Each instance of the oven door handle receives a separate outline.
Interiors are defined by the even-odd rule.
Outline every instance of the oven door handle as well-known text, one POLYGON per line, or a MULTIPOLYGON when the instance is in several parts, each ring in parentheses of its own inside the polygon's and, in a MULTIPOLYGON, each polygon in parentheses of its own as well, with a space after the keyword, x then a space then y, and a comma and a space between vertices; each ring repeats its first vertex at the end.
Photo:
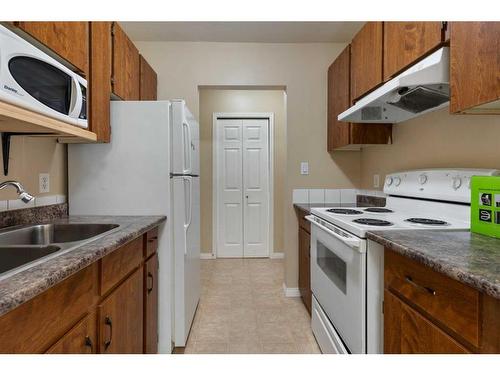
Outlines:
POLYGON ((324 226, 319 223, 315 220, 313 215, 309 215, 304 218, 309 221, 312 224, 325 231, 329 234, 341 241, 350 247, 361 253, 365 253, 360 248, 360 240, 356 238, 349 237, 349 238, 344 237, 338 234, 324 226))

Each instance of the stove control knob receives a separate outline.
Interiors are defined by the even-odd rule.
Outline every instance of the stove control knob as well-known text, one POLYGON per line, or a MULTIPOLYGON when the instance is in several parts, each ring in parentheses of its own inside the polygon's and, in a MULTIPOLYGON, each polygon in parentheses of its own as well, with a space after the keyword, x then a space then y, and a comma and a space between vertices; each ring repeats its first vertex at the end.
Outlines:
POLYGON ((452 188, 455 190, 459 189, 461 187, 462 183, 462 178, 458 176, 452 178, 452 188))
POLYGON ((387 186, 391 186, 393 183, 393 178, 389 176, 386 178, 386 182, 387 186))
POLYGON ((419 175, 418 179, 420 184, 422 185, 426 183, 428 179, 428 178, 426 174, 422 174, 420 175, 419 175))
POLYGON ((395 176, 394 181, 395 186, 399 186, 401 183, 401 179, 400 177, 396 177, 395 176))

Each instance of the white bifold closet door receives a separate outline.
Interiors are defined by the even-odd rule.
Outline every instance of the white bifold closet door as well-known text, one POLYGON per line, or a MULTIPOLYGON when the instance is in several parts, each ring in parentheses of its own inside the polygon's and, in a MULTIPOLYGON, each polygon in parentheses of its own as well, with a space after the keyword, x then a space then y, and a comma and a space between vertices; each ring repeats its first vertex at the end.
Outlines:
POLYGON ((268 119, 218 119, 216 129, 217 151, 217 223, 217 257, 269 257, 269 226, 270 222, 269 211, 269 124, 268 119))

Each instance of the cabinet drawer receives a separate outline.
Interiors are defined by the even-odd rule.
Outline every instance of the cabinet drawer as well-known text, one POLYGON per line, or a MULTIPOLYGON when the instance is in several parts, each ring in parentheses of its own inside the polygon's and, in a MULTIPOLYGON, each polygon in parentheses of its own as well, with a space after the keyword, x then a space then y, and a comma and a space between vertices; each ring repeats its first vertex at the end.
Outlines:
POLYGON ((479 292, 461 283, 432 270, 406 257, 386 249, 385 254, 385 266, 384 277, 385 287, 426 313, 431 319, 441 324, 448 330, 477 347, 479 346, 479 292))
POLYGON ((158 227, 155 228, 147 232, 144 236, 144 245, 145 257, 147 258, 149 257, 157 251, 158 245, 158 227))
POLYGON ((103 258, 100 263, 101 267, 100 288, 101 295, 104 295, 108 291, 141 263, 143 255, 142 246, 142 237, 139 237, 132 241, 103 258))

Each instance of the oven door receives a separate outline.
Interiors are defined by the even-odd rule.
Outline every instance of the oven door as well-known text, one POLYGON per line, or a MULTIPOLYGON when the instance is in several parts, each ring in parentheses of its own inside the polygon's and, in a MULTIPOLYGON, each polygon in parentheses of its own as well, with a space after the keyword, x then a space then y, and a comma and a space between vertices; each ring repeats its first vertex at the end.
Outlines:
POLYGON ((366 353, 366 242, 359 238, 321 219, 311 215, 306 218, 312 223, 311 238, 311 286, 312 292, 332 323, 350 353, 366 353))

